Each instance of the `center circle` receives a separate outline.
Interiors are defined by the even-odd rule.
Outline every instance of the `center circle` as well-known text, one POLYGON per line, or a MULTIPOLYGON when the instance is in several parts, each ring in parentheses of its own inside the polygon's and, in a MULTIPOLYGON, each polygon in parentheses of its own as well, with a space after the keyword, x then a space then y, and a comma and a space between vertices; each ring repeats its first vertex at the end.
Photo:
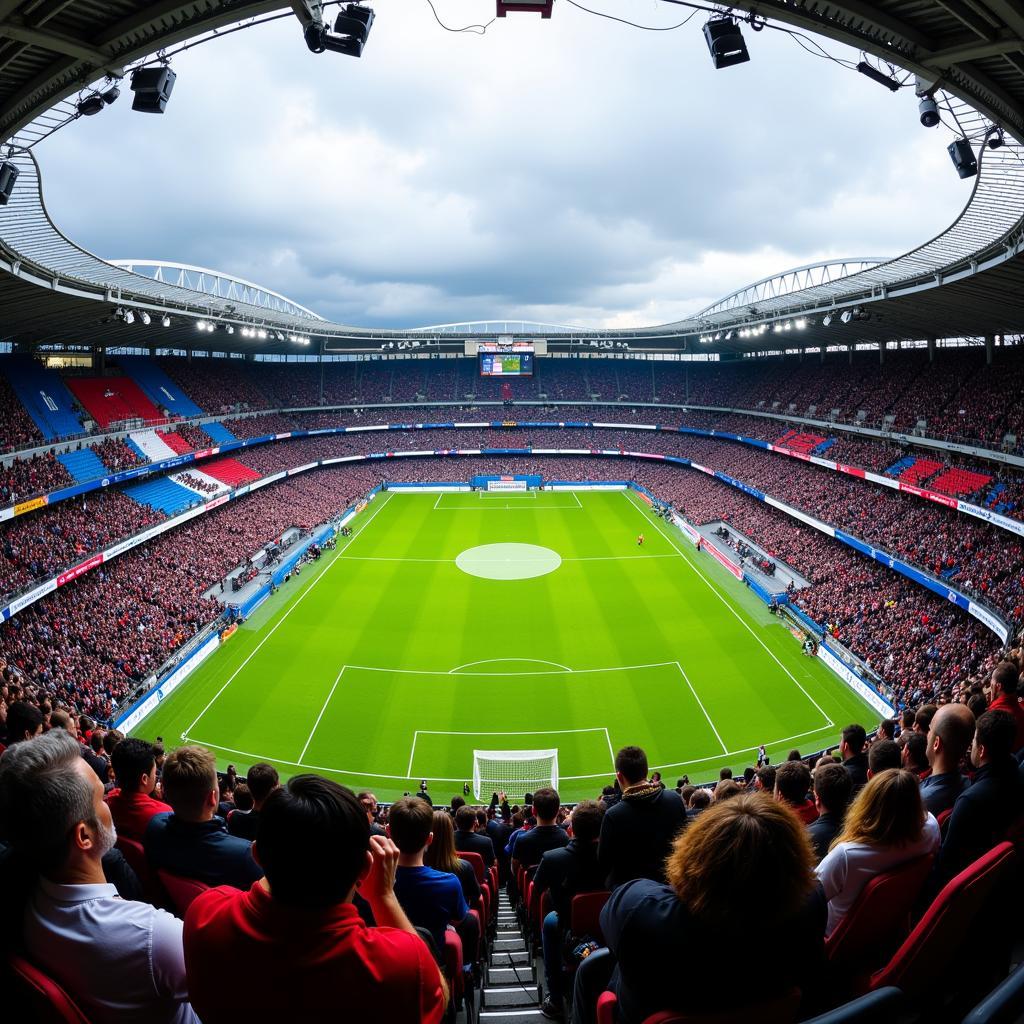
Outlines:
POLYGON ((496 543, 474 547, 461 552, 455 560, 457 567, 467 574, 482 578, 497 580, 529 579, 551 573, 560 567, 562 560, 558 553, 546 547, 522 543, 496 543))

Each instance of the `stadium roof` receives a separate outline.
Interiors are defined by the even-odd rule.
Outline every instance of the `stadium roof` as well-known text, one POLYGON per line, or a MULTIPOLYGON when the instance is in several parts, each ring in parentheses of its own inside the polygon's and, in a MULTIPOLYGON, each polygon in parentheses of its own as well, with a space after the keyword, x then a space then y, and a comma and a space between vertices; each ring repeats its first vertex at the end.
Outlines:
MULTIPOLYGON (((969 205, 949 230, 912 252, 887 262, 847 260, 847 276, 831 276, 821 264, 758 282, 680 323, 626 331, 548 331, 560 348, 593 338, 627 341, 632 348, 743 351, 793 346, 797 319, 805 322, 799 345, 837 344, 1024 332, 1024 159, 1024 10, 1010 0, 892 0, 790 3, 785 0, 740 0, 734 8, 843 42, 915 73, 950 97, 949 112, 981 155, 981 168, 969 205), (997 150, 984 148, 996 125, 1006 130, 1006 144, 997 150)), ((444 346, 461 344, 462 334, 445 327, 414 332, 369 330, 313 320, 308 314, 241 298, 234 301, 191 287, 154 280, 104 262, 65 239, 46 214, 35 158, 23 149, 13 157, 22 172, 12 204, 0 210, 0 298, 5 336, 29 343, 123 345, 154 343, 111 323, 117 307, 171 316, 171 326, 160 332, 159 344, 201 348, 255 348, 238 328, 257 324, 271 333, 259 350, 295 351, 291 336, 308 336, 332 349, 371 349, 388 340, 428 334, 444 346), (196 335, 199 317, 232 332, 196 335)), ((288 3, 203 0, 191 3, 148 3, 137 0, 0 0, 0 140, 29 148, 75 112, 67 99, 105 75, 121 76, 142 59, 173 44, 246 19, 289 8, 288 3)))

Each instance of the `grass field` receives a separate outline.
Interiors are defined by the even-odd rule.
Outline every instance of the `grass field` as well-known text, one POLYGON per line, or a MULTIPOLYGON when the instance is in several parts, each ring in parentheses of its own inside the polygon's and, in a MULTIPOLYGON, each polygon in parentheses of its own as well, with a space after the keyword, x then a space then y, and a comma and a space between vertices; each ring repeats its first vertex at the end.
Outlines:
POLYGON ((473 749, 558 749, 562 796, 571 799, 595 794, 611 779, 613 751, 628 743, 641 743, 671 784, 684 771, 695 780, 713 778, 724 764, 742 770, 762 742, 777 761, 793 746, 808 751, 836 742, 842 726, 854 720, 870 727, 877 716, 817 660, 804 657, 794 637, 749 591, 659 519, 631 492, 381 494, 355 522, 353 536, 281 590, 134 731, 174 746, 184 738, 214 749, 222 768, 231 761, 242 771, 257 759, 271 761, 285 775, 311 770, 392 799, 427 777, 435 800, 446 800, 471 778, 473 749), (479 546, 504 543, 533 545, 542 550, 472 552, 479 546), (546 573, 523 579, 489 578, 510 573, 546 573))

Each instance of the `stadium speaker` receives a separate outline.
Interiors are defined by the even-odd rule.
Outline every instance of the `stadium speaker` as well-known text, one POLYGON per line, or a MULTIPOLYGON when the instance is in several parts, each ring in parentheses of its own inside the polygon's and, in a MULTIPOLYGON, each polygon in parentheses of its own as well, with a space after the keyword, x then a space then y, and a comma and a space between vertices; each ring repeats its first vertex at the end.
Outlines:
POLYGON ((936 101, 928 96, 920 98, 919 107, 919 116, 921 125, 928 128, 936 127, 940 122, 940 117, 936 101))
POLYGON ((177 76, 171 68, 165 65, 155 67, 145 67, 136 69, 132 75, 130 87, 134 95, 132 110, 154 113, 163 113, 169 100, 177 76))
POLYGON ((7 205, 13 191, 15 183, 19 174, 19 170, 16 165, 8 161, 4 161, 0 166, 0 205, 7 205))
POLYGON ((978 170, 977 162, 970 142, 966 139, 957 139, 946 148, 960 178, 965 179, 976 175, 978 170))
POLYGON ((706 23, 703 30, 715 68, 720 69, 736 65, 751 60, 738 24, 730 17, 713 18, 706 23))

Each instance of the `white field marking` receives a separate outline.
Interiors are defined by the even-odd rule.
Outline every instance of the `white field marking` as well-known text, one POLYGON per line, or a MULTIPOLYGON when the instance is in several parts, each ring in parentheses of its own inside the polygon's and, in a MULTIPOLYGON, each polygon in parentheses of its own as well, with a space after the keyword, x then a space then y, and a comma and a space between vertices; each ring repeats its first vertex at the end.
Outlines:
POLYGON ((610 738, 610 735, 606 727, 604 730, 608 746, 611 763, 613 772, 615 769, 615 755, 610 738))
MULTIPOLYGON (((340 553, 337 557, 354 560, 377 562, 398 562, 452 564, 456 563, 456 559, 379 556, 354 556, 340 553)), ((679 556, 674 553, 665 554, 606 556, 591 556, 569 557, 562 558, 561 562, 579 562, 659 559, 669 558, 674 559, 679 556)), ((506 559, 491 560, 505 563, 506 559)))
POLYGON ((412 776, 412 770, 414 757, 419 731, 415 731, 414 734, 407 770, 407 775, 410 779, 412 776))
POLYGON ((714 723, 680 663, 676 660, 676 664, 683 678, 699 706, 707 721, 719 742, 722 748, 723 752, 727 752, 728 748, 722 739, 714 723))
MULTIPOLYGON (((294 610, 326 575, 340 559, 336 556, 331 562, 285 612, 260 642, 231 675, 188 728, 184 731, 183 736, 190 733, 231 683, 261 649, 294 610)), ((343 550, 348 547, 390 499, 390 491, 387 496, 371 514, 350 537, 343 550)))
MULTIPOLYGON (((373 672, 436 676, 448 676, 454 673, 450 670, 429 670, 394 668, 348 664, 344 668, 373 672)), ((582 669, 568 669, 568 674, 577 675, 629 671, 661 667, 676 666, 676 661, 642 664, 635 665, 582 669)), ((459 672, 453 674, 463 676, 498 678, 559 674, 567 674, 564 668, 554 671, 530 672, 459 672)), ((514 660, 512 659, 492 659, 496 660, 514 660)))
MULTIPOLYGON (((403 781, 413 777, 342 769, 332 767, 295 762, 270 755, 226 747, 183 734, 182 738, 184 742, 210 748, 216 751, 253 759, 253 762, 266 761, 285 766, 355 777, 403 781)), ((720 763, 723 757, 734 757, 759 750, 758 745, 705 758, 649 766, 654 770, 662 770, 670 768, 684 768, 713 761, 720 763)), ((818 729, 766 742, 765 747, 770 748, 808 736, 817 735, 832 727, 823 727, 818 729)), ((602 772, 585 775, 559 776, 563 781, 574 781, 607 778, 609 773, 602 772)), ((464 783, 465 777, 451 778, 431 776, 431 781, 441 782, 464 783)))
POLYGON ((500 659, 487 659, 464 664, 448 670, 448 674, 457 674, 463 669, 485 664, 498 664, 512 662, 549 665, 559 669, 564 672, 571 673, 572 669, 560 664, 540 659, 514 658, 504 658, 500 659))
MULTIPOLYGON (((694 565, 683 553, 674 540, 661 526, 657 521, 652 521, 654 525, 676 550, 679 555, 703 580, 709 588, 762 647, 783 671, 815 707, 826 721, 829 728, 834 727, 834 723, 817 702, 792 673, 767 646, 738 612, 733 605, 711 581, 698 566, 694 565)), ((627 494, 627 499, 634 507, 643 512, 642 508, 628 496, 628 492, 622 492, 627 494)))
POLYGON ((528 497, 533 500, 536 500, 537 494, 535 490, 517 491, 503 491, 497 490, 493 491, 481 490, 477 492, 481 500, 496 497, 501 498, 516 497, 523 498, 528 497))
POLYGON ((329 693, 323 705, 298 759, 300 763, 304 757, 312 739, 343 675, 346 667, 342 666, 336 677, 329 693))

